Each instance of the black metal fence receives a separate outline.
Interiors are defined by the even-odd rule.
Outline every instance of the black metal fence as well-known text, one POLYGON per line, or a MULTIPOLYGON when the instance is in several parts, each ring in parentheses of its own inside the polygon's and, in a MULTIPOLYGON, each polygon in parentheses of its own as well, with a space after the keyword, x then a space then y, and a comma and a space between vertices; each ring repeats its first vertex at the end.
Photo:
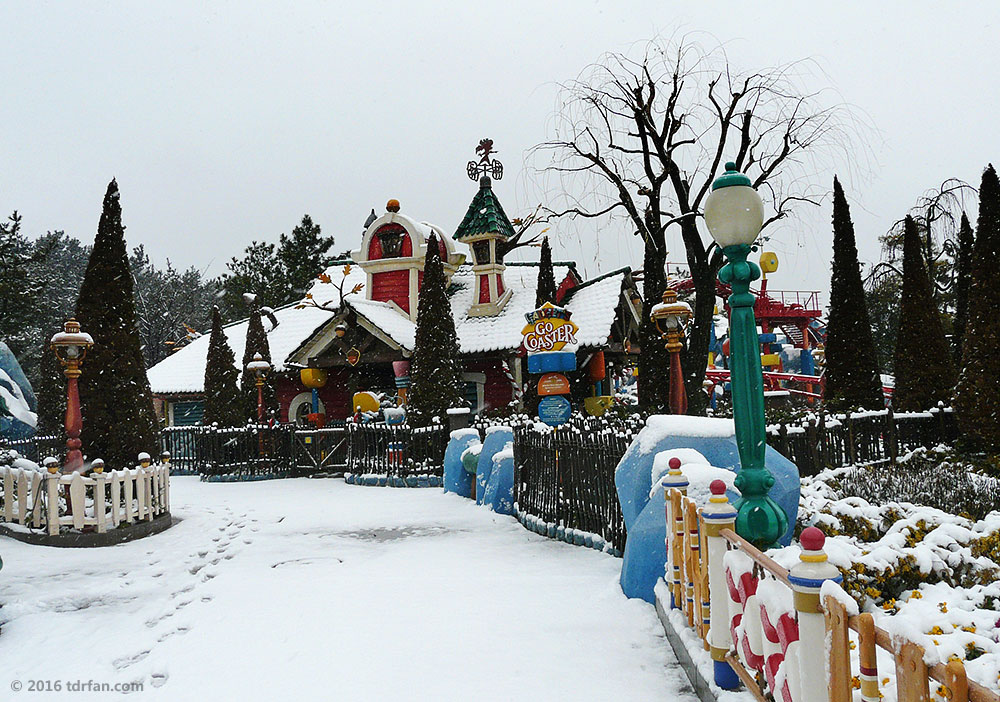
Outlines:
POLYGON ((167 427, 161 433, 161 450, 170 451, 172 467, 180 471, 201 474, 203 479, 215 481, 265 479, 342 472, 346 466, 346 441, 344 428, 303 429, 293 425, 249 425, 237 428, 223 428, 212 426, 167 427))
POLYGON ((811 476, 826 468, 863 464, 894 463, 900 455, 920 447, 931 447, 942 443, 949 444, 957 440, 958 430, 951 408, 935 408, 927 412, 905 413, 893 413, 891 409, 850 414, 825 416, 821 414, 799 424, 784 424, 768 427, 768 443, 798 466, 800 475, 811 476))
POLYGON ((530 515, 545 522, 553 532, 573 529, 601 537, 613 553, 620 554, 624 549, 627 534, 614 482, 615 469, 641 426, 639 422, 610 421, 597 418, 574 417, 569 423, 554 429, 543 428, 533 423, 526 423, 515 427, 513 444, 515 472, 514 489, 518 512, 530 515))
POLYGON ((66 452, 66 435, 37 435, 26 439, 10 440, 0 439, 0 450, 13 450, 25 458, 39 464, 47 457, 51 456, 62 459, 66 452))
POLYGON ((351 474, 384 477, 392 484, 413 483, 420 477, 442 477, 444 456, 449 438, 448 428, 440 424, 424 428, 411 428, 407 426, 393 426, 381 424, 347 424, 347 469, 351 474))

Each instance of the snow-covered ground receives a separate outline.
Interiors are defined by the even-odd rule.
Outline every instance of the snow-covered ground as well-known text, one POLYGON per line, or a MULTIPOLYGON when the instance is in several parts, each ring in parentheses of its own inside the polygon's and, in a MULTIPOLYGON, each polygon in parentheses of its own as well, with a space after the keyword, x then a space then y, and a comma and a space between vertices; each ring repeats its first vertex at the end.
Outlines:
POLYGON ((178 522, 163 534, 105 549, 51 549, 0 538, 4 567, 0 574, 2 676, 0 699, 118 699, 113 693, 66 694, 69 680, 114 684, 142 681, 144 688, 132 698, 164 700, 516 700, 696 700, 669 648, 651 605, 624 597, 618 585, 620 561, 591 550, 545 539, 464 499, 435 490, 354 487, 337 480, 290 480, 248 483, 200 483, 197 478, 172 478, 172 510, 178 522), (30 681, 61 681, 62 692, 28 694, 30 681), (24 689, 10 694, 16 680, 24 689))

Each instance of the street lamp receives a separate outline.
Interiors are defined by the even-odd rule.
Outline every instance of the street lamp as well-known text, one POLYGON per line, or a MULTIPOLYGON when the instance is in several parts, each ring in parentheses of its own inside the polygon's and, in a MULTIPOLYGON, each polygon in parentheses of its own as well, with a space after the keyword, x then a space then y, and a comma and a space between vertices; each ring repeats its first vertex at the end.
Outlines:
POLYGON ((67 382, 67 407, 65 417, 65 429, 67 436, 67 453, 62 472, 69 473, 82 469, 84 461, 81 450, 82 444, 80 437, 82 429, 82 419, 78 387, 78 380, 82 373, 80 369, 87 352, 95 344, 91 335, 81 331, 80 324, 73 318, 65 323, 63 331, 56 334, 50 339, 50 347, 63 367, 67 382))
POLYGON ((763 223, 763 203, 748 178, 737 170, 735 163, 725 164, 726 172, 712 183, 712 191, 705 203, 704 217, 711 234, 728 261, 719 273, 719 280, 730 285, 730 367, 735 429, 741 464, 735 483, 742 496, 737 504, 736 532, 762 550, 775 545, 787 528, 787 518, 783 511, 767 494, 775 480, 765 467, 766 447, 763 382, 754 309, 755 297, 749 290, 750 283, 761 276, 760 268, 747 258, 763 223))
POLYGON ((663 293, 662 302, 653 307, 650 316, 657 330, 666 342, 665 346, 670 356, 669 407, 673 414, 687 414, 687 400, 680 358, 680 352, 683 347, 682 341, 687 323, 692 316, 692 310, 686 302, 678 302, 676 291, 668 287, 663 293))
POLYGON ((260 353, 255 353, 253 360, 246 365, 246 371, 255 374, 256 382, 258 405, 258 423, 262 423, 264 414, 263 393, 263 387, 266 375, 271 369, 271 365, 264 359, 260 353))

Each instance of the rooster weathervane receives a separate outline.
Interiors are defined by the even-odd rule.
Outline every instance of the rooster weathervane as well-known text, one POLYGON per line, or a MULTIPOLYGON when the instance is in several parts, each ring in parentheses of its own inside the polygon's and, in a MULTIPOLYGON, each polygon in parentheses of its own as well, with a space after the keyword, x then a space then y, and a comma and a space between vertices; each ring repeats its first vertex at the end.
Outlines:
POLYGON ((493 147, 493 140, 485 138, 481 140, 476 148, 476 153, 481 156, 479 161, 469 161, 467 164, 467 174, 470 179, 474 181, 478 180, 482 176, 490 175, 494 180, 500 180, 503 176, 503 166, 501 162, 490 158, 494 152, 493 147))

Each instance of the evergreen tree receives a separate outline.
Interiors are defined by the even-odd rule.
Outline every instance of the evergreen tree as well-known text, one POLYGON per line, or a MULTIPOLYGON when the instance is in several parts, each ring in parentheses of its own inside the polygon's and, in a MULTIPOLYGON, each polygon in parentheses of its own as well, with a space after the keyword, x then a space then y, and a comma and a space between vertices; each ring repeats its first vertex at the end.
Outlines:
POLYGON ((76 316, 84 331, 92 335, 96 346, 87 355, 80 381, 84 453, 91 458, 103 458, 111 468, 133 467, 139 452, 157 452, 157 423, 142 357, 134 303, 133 279, 129 271, 119 191, 116 181, 112 180, 107 189, 95 242, 85 273, 77 303, 76 316))
POLYGON ((135 283, 136 308, 144 358, 147 369, 162 360, 187 339, 192 330, 207 328, 211 322, 211 311, 219 290, 216 281, 205 279, 200 271, 193 267, 180 271, 174 268, 169 260, 162 269, 151 262, 143 247, 134 248, 129 261, 135 283))
POLYGON ((537 285, 536 288, 536 299, 535 304, 536 308, 541 307, 546 301, 556 305, 557 288, 554 275, 551 250, 547 236, 542 239, 537 285))
POLYGON ((277 258, 281 268, 286 299, 284 303, 300 300, 315 281, 317 276, 325 270, 333 259, 328 253, 334 243, 334 238, 322 236, 320 226, 312 221, 310 216, 306 214, 299 225, 292 230, 291 236, 281 235, 277 252, 277 258))
MULTIPOLYGON (((51 383, 51 377, 42 371, 41 365, 46 364, 54 368, 63 396, 65 391, 65 382, 58 364, 47 358, 51 353, 49 342, 53 334, 61 331, 66 320, 73 316, 82 281, 90 254, 90 247, 61 231, 45 233, 33 242, 33 263, 30 269, 31 278, 44 286, 41 297, 42 301, 25 330, 30 334, 30 342, 26 353, 19 356, 19 360, 33 387, 51 383)), ((61 426, 65 403, 64 395, 59 413, 59 422, 61 426)), ((40 412, 44 414, 47 410, 40 406, 40 412)))
POLYGON ((960 430, 973 447, 1000 453, 1000 345, 1000 318, 997 313, 1000 308, 1000 182, 993 166, 989 165, 983 175, 980 190, 979 214, 971 267, 971 286, 967 303, 968 314, 963 344, 963 364, 954 403, 960 430))
MULTIPOLYGON (((246 372, 246 365, 254 360, 255 355, 259 353, 264 360, 273 365, 267 335, 263 326, 261 307, 254 298, 251 304, 252 308, 248 323, 247 334, 243 359, 241 367, 241 393, 244 398, 243 410, 245 418, 251 418, 256 422, 258 415, 258 400, 255 374, 246 372)), ((265 421, 278 410, 279 406, 273 384, 273 370, 267 374, 262 390, 265 421)))
POLYGON ((824 399, 830 410, 849 411, 856 408, 877 409, 884 406, 878 363, 862 280, 854 230, 847 201, 839 181, 834 177, 833 219, 834 238, 830 304, 827 331, 824 399))
POLYGON ((435 417, 445 420, 446 410, 463 404, 460 381, 459 351, 453 316, 446 292, 446 281, 441 261, 437 236, 433 233, 427 243, 423 282, 419 292, 415 342, 411 371, 411 383, 407 412, 410 426, 429 426, 435 417))
POLYGON ((952 356, 944 331, 940 315, 934 301, 930 280, 922 253, 920 232, 912 217, 907 216, 904 223, 903 260, 903 274, 900 309, 900 327, 897 336, 894 365, 895 379, 893 406, 897 411, 917 411, 929 409, 939 402, 949 402, 955 382, 955 373, 952 356))
POLYGON ((205 405, 203 423, 228 427, 241 426, 244 422, 244 404, 237 380, 239 373, 235 365, 235 357, 224 331, 222 319, 218 306, 212 308, 212 324, 205 373, 205 405))
POLYGON ((962 362, 962 347, 969 312, 968 307, 975 239, 967 214, 963 210, 958 233, 958 242, 955 266, 955 312, 952 328, 952 339, 953 351, 957 364, 962 362))
POLYGON ((228 271, 221 276, 219 283, 222 290, 222 310, 228 318, 241 318, 247 313, 243 295, 254 295, 258 305, 276 307, 285 303, 284 280, 273 244, 253 241, 245 250, 242 259, 233 258, 226 264, 228 271))
MULTIPOLYGON (((39 434, 46 435, 52 434, 61 435, 63 431, 67 400, 66 395, 66 380, 62 367, 50 346, 48 338, 41 345, 37 374, 38 380, 32 386, 36 396, 38 421, 37 429, 39 434)), ((89 370, 85 364, 84 372, 89 370)))
POLYGON ((35 326, 35 322, 43 306, 41 296, 46 281, 32 275, 32 265, 37 260, 31 244, 21 232, 21 216, 15 211, 6 222, 0 223, 0 339, 7 343, 15 357, 20 358, 32 347, 32 330, 35 326))

